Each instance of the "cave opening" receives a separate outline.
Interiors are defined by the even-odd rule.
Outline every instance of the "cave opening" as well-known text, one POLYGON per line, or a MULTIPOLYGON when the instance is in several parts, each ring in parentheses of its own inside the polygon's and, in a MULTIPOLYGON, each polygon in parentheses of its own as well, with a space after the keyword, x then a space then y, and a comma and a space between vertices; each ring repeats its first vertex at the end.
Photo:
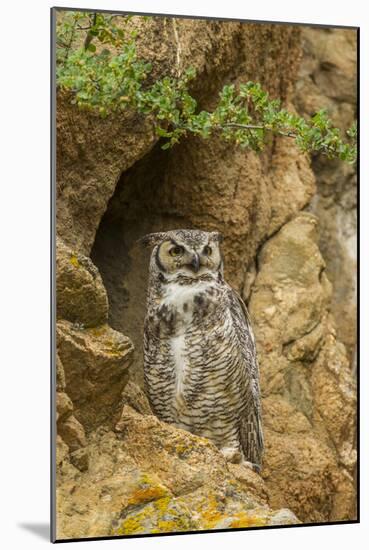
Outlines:
POLYGON ((148 233, 182 227, 191 227, 191 222, 180 214, 174 203, 174 197, 168 184, 168 166, 171 153, 161 148, 162 143, 158 142, 147 154, 121 175, 97 230, 90 257, 100 271, 109 298, 109 324, 115 329, 130 337, 135 347, 134 359, 131 371, 132 380, 142 386, 143 382, 143 359, 142 355, 143 331, 150 252, 137 244, 138 239, 148 233))

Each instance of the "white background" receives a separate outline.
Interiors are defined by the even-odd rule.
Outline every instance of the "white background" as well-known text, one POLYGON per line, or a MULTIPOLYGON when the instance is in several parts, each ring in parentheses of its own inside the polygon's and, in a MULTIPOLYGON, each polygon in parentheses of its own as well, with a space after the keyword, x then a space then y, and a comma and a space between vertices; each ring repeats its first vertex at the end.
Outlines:
MULTIPOLYGON (((1 405, 0 458, 0 544, 4 549, 20 548, 35 549, 48 544, 49 498, 49 181, 49 8, 54 4, 48 0, 19 0, 13 3, 8 0, 0 9, 1 21, 0 36, 1 44, 0 123, 1 127, 0 246, 0 320, 1 326, 0 379, 1 405)), ((368 406, 367 402, 368 328, 368 295, 366 283, 369 279, 366 240, 369 213, 365 212, 368 202, 368 103, 363 100, 369 97, 368 83, 369 17, 365 15, 365 1, 279 0, 239 1, 201 0, 119 0, 69 0, 67 6, 196 15, 204 15, 278 21, 336 24, 361 26, 361 79, 362 161, 361 208, 363 212, 361 228, 362 256, 362 355, 361 360, 362 434, 362 524, 351 525, 225 533, 219 534, 77 543, 79 548, 124 547, 133 550, 159 548, 200 548, 205 545, 268 548, 275 547, 307 549, 329 547, 335 550, 367 547, 369 538, 368 519, 368 406)))

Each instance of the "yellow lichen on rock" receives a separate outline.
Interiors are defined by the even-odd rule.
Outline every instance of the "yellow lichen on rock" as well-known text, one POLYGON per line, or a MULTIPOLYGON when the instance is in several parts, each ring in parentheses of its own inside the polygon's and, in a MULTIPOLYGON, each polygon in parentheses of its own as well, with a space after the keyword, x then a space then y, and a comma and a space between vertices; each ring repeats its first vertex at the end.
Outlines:
POLYGON ((154 500, 163 499, 169 496, 170 494, 168 490, 165 486, 158 483, 146 473, 142 473, 138 482, 139 486, 137 490, 133 491, 128 500, 128 504, 129 506, 142 504, 150 502, 154 500))
POLYGON ((205 530, 214 528, 216 524, 224 518, 224 514, 219 509, 219 503, 216 499, 214 494, 210 494, 204 498, 200 504, 200 508, 199 513, 200 522, 205 530))
POLYGON ((240 513, 230 522, 229 528, 243 528, 259 526, 263 526, 267 525, 267 517, 259 517, 255 515, 250 515, 246 513, 240 513))
POLYGON ((71 255, 70 259, 70 263, 75 267, 80 267, 80 264, 76 255, 71 255))
POLYGON ((192 519, 190 513, 182 503, 180 506, 174 498, 167 496, 155 501, 149 504, 139 511, 127 516, 120 524, 118 528, 112 530, 112 535, 122 535, 162 533, 187 531, 198 527, 192 519))

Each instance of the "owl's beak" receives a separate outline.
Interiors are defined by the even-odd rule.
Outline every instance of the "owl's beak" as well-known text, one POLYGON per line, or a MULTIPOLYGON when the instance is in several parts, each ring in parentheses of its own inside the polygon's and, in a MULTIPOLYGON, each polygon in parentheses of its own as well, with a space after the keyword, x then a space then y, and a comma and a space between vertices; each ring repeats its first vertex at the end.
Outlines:
POLYGON ((190 265, 193 271, 196 273, 199 271, 200 267, 200 259, 198 254, 194 254, 190 263, 190 265))

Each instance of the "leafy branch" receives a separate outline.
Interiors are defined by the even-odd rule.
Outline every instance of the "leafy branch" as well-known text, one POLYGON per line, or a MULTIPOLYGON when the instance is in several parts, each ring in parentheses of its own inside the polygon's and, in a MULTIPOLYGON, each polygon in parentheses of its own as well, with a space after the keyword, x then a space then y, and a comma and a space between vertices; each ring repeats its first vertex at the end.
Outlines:
POLYGON ((331 158, 337 157, 350 163, 356 161, 356 123, 348 130, 344 139, 339 129, 334 127, 325 110, 321 110, 308 120, 282 108, 279 100, 272 100, 259 83, 249 82, 237 85, 225 85, 219 95, 218 103, 213 111, 199 110, 197 102, 189 92, 189 84, 196 76, 194 68, 188 68, 180 78, 167 76, 148 84, 152 65, 138 57, 135 39, 138 34, 129 23, 132 16, 119 16, 94 13, 68 12, 57 24, 57 87, 71 92, 71 101, 81 108, 97 111, 103 118, 128 108, 144 115, 150 115, 154 122, 157 135, 166 139, 162 147, 166 150, 188 134, 194 134, 206 139, 215 134, 242 147, 262 150, 269 134, 281 135, 294 139, 298 147, 305 152, 319 152, 331 158))

